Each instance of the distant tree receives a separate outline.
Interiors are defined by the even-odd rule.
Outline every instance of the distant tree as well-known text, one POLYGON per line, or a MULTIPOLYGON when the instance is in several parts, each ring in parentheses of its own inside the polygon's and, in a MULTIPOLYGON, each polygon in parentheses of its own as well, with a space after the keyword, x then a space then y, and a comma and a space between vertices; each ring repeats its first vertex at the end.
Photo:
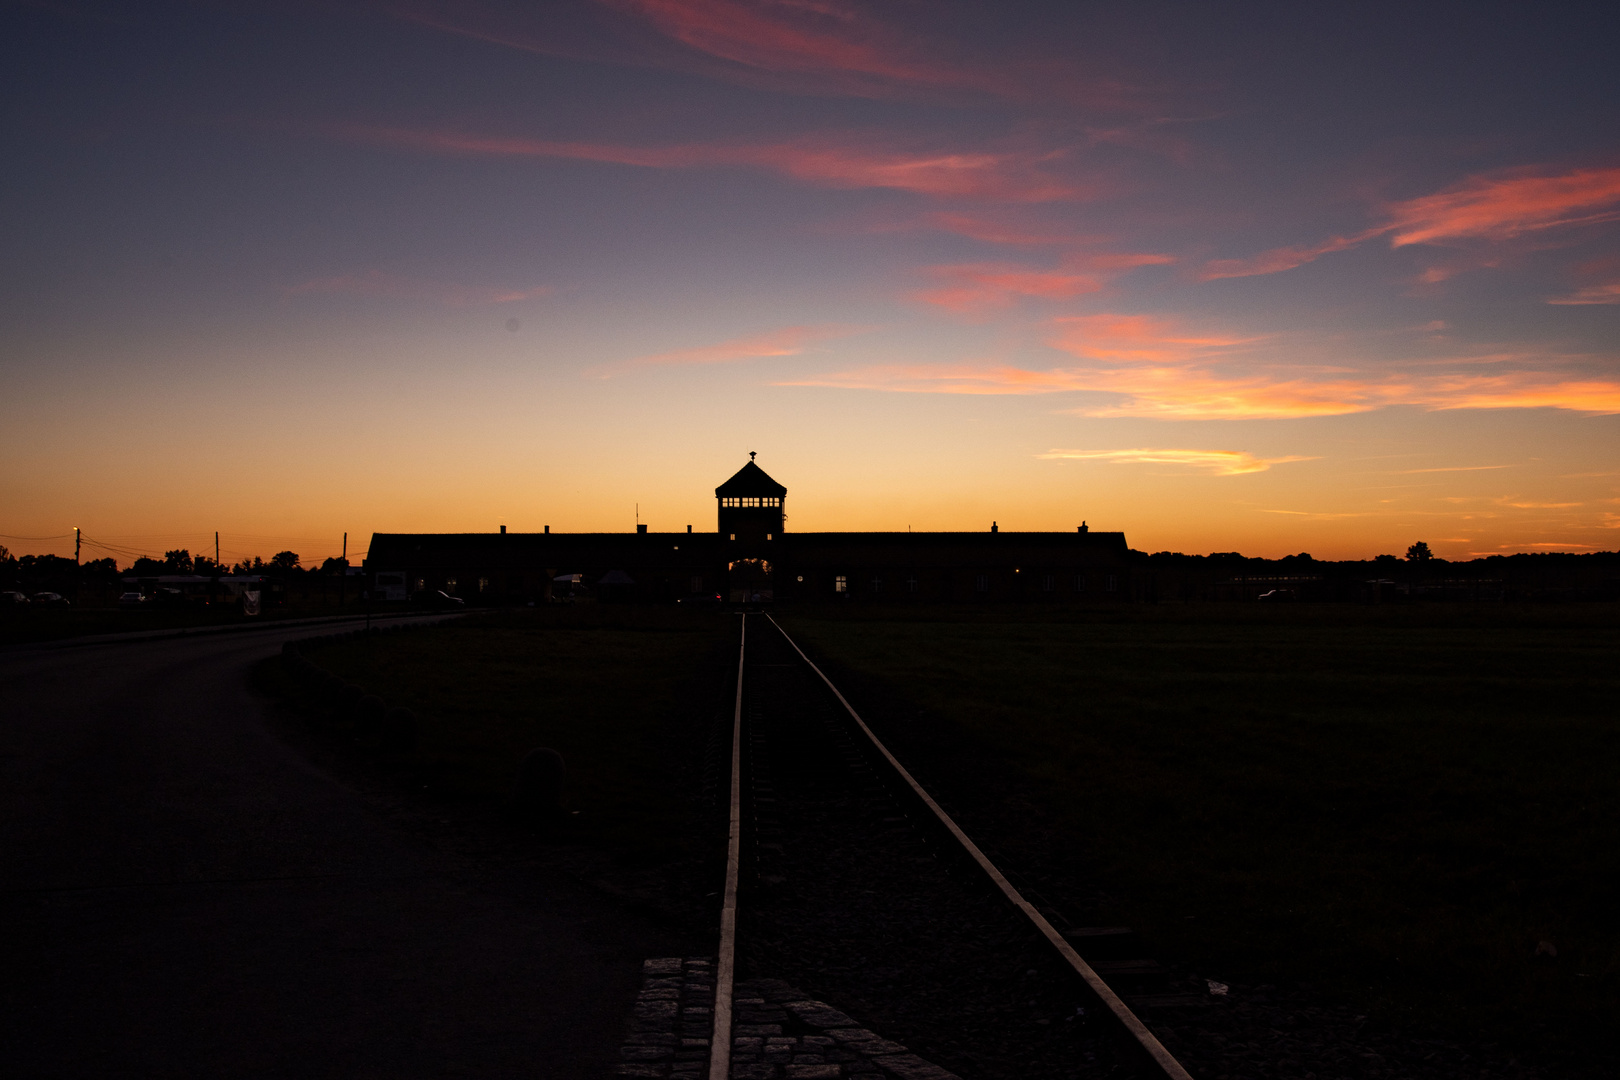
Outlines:
POLYGON ((1405 558, 1410 562, 1419 563, 1430 561, 1434 557, 1426 542, 1419 541, 1408 547, 1405 558))
POLYGON ((300 567, 300 557, 292 551, 282 551, 275 554, 270 561, 270 565, 285 572, 289 572, 300 567))
POLYGON ((136 559, 132 566, 132 573, 139 576, 156 576, 168 572, 168 568, 165 562, 143 556, 136 559))
POLYGON ((0 544, 0 563, 11 561, 11 556, 8 549, 2 544, 0 544))
POLYGON ((109 579, 118 577, 118 569, 115 559, 108 557, 88 561, 83 564, 82 572, 89 577, 109 579))
POLYGON ((320 572, 324 575, 334 575, 341 576, 350 565, 346 559, 335 557, 329 557, 321 563, 320 572))
POLYGON ((190 574, 193 570, 193 559, 188 549, 178 549, 165 552, 164 563, 169 572, 175 574, 190 574))
POLYGON ((1381 566, 1391 566, 1399 563, 1399 558, 1392 554, 1380 554, 1374 559, 1375 563, 1381 566))
POLYGON ((193 560, 192 572, 199 575, 215 575, 221 572, 219 564, 205 556, 196 556, 193 560))
POLYGON ((256 556, 251 559, 244 558, 238 563, 231 567, 231 573, 246 575, 261 573, 265 568, 265 564, 261 557, 256 556))

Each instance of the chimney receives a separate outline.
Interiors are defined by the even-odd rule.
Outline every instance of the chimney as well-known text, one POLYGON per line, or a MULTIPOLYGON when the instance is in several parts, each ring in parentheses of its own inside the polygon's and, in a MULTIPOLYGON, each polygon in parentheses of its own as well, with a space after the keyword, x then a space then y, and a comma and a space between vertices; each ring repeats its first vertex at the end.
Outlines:
POLYGON ((648 527, 645 523, 637 524, 637 535, 646 535, 648 527))
POLYGON ((999 527, 997 523, 993 521, 991 528, 991 533, 999 533, 999 527))
POLYGON ((550 531, 549 525, 544 525, 544 533, 549 535, 550 531))
POLYGON ((507 532, 507 528, 504 524, 499 527, 499 531, 501 535, 505 535, 507 532))
POLYGON ((689 524, 687 527, 687 533, 690 534, 692 533, 692 526, 689 524))

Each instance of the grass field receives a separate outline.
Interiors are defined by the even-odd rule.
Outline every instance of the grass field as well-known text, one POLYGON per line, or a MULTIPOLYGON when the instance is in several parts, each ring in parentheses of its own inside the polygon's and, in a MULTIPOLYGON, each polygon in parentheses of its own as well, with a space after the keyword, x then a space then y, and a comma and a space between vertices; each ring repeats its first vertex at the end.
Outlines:
POLYGON ((734 647, 735 618, 718 614, 641 608, 562 607, 475 615, 445 627, 342 642, 313 654, 319 664, 395 705, 410 707, 420 718, 417 766, 438 797, 500 803, 511 793, 523 755, 544 745, 562 752, 567 766, 564 802, 572 812, 565 838, 614 851, 626 858, 658 861, 686 840, 691 803, 680 788, 694 753, 691 743, 723 685, 734 647))
MULTIPOLYGON (((1302 983, 1363 1008, 1388 1024, 1503 1042, 1554 1057, 1586 1057, 1620 1020, 1620 708, 1620 621, 1614 608, 1294 607, 1139 608, 1104 614, 833 612, 784 618, 791 633, 869 686, 885 686, 891 714, 923 712, 933 730, 910 734, 912 746, 950 746, 960 760, 991 760, 1027 781, 1073 854, 1108 897, 1089 918, 1137 926, 1165 957, 1253 983, 1302 983), (1558 955, 1536 957, 1541 941, 1558 955)), ((971 769, 940 769, 960 804, 972 806, 971 769)))

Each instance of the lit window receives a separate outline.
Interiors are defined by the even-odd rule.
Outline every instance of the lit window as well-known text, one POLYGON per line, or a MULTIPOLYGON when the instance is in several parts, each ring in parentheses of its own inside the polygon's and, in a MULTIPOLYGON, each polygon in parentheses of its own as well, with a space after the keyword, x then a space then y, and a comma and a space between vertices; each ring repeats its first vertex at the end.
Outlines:
POLYGON ((764 538, 768 541, 773 541, 773 534, 767 533, 764 538))
POLYGON ((453 577, 446 579, 445 591, 453 593, 457 584, 457 579, 453 577))
POLYGON ((848 588, 847 577, 844 575, 837 575, 835 578, 835 593, 847 593, 848 588))
POLYGON ((480 577, 478 580, 478 591, 481 593, 488 591, 490 580, 486 577, 480 577))
POLYGON ((426 584, 425 579, 419 578, 416 581, 416 590, 419 591, 425 590, 426 584))
POLYGON ((729 538, 732 542, 736 540, 736 534, 734 533, 729 534, 729 538))

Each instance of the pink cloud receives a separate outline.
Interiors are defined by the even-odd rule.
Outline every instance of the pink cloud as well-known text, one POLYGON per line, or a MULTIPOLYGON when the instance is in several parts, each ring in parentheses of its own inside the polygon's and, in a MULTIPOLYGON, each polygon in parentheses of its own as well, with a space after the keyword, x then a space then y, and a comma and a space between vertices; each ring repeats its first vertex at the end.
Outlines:
POLYGON ((1505 240, 1524 233, 1571 225, 1590 224, 1620 219, 1620 168, 1580 169, 1557 175, 1534 175, 1523 172, 1503 176, 1475 177, 1449 190, 1395 204, 1388 208, 1389 223, 1383 229, 1393 232, 1392 246, 1474 239, 1505 240))
POLYGON ((1620 304, 1620 281, 1613 281, 1582 288, 1567 296, 1550 299, 1546 302, 1556 305, 1597 305, 1620 304))
POLYGON ((792 383, 905 392, 1004 395, 1087 393, 1112 395, 1115 401, 1075 409, 1083 415, 1187 419, 1298 418, 1347 414, 1400 405, 1432 409, 1556 408, 1588 413, 1620 413, 1620 379, 1582 375, 1574 369, 1582 358, 1535 352, 1446 358, 1411 365, 1413 370, 1358 370, 1327 366, 1307 367, 1273 358, 1277 343, 1260 338, 1192 328, 1168 319, 1133 315, 1098 315, 1054 320, 1050 344, 1083 363, 1037 371, 1006 364, 888 365, 831 374, 792 383))
POLYGON ((1079 71, 1068 58, 1042 59, 1026 44, 1016 56, 987 61, 979 52, 945 44, 936 32, 940 20, 928 9, 886 7, 886 16, 912 16, 909 26, 876 17, 859 4, 834 0, 597 0, 594 5, 569 5, 568 18, 551 17, 559 4, 499 8, 469 0, 388 0, 386 8, 398 17, 445 32, 534 53, 587 58, 687 72, 751 86, 828 95, 880 98, 985 95, 1011 100, 1141 111, 1142 92, 1119 81, 1079 71))
MULTIPOLYGON (((1245 259, 1216 260, 1207 264, 1200 273, 1201 280, 1269 274, 1290 270, 1332 252, 1346 250, 1378 236, 1389 235, 1391 247, 1479 240, 1498 243, 1532 232, 1620 220, 1620 168, 1587 168, 1548 176, 1523 169, 1509 174, 1473 177, 1450 189, 1386 206, 1383 224, 1351 237, 1336 237, 1316 245, 1273 249, 1245 259)), ((1436 267, 1426 270, 1421 279, 1426 284, 1439 283, 1456 272, 1457 268, 1436 267)), ((1569 303, 1610 303, 1602 298, 1555 301, 1569 303)))
POLYGON ((1108 280, 1137 267, 1171 263, 1175 258, 1163 255, 1139 253, 1092 253, 1070 256, 1060 270, 1040 270, 1004 263, 955 264, 929 267, 924 271, 941 283, 939 287, 915 292, 911 298, 960 313, 978 313, 1007 307, 1018 298, 1065 299, 1102 289, 1108 280))
POLYGON ((711 344, 638 357, 632 363, 639 365, 703 365, 728 363, 754 359, 801 355, 812 343, 862 332, 866 328, 836 325, 789 326, 759 334, 742 336, 711 344))
POLYGON ((1337 237, 1317 245, 1302 247, 1289 247, 1273 249, 1245 259, 1216 260, 1206 264, 1198 275, 1200 280, 1206 280, 1264 275, 1286 271, 1314 261, 1323 255, 1354 247, 1376 232, 1347 238, 1337 237))
POLYGON ((865 142, 807 138, 791 142, 753 145, 701 144, 643 147, 486 135, 440 130, 344 125, 325 125, 325 133, 347 139, 417 151, 504 157, 560 158, 660 169, 747 167, 763 169, 814 185, 836 188, 888 188, 930 196, 1017 202, 1043 202, 1079 199, 1095 194, 1096 189, 1052 176, 1043 167, 1048 156, 1006 152, 895 152, 876 148, 865 142))
POLYGON ((941 282, 939 287, 917 291, 911 295, 914 299, 961 313, 972 313, 1009 306, 1017 297, 1033 297, 1045 299, 1064 299, 1099 290, 1104 283, 1096 276, 1052 271, 1037 271, 1005 264, 984 263, 929 267, 926 272, 941 282))
POLYGON ((529 300, 550 294, 554 290, 549 286, 519 289, 468 286, 452 283, 403 277, 378 270, 313 279, 285 288, 284 293, 289 296, 312 295, 351 295, 384 298, 425 300, 453 307, 485 306, 529 300))

